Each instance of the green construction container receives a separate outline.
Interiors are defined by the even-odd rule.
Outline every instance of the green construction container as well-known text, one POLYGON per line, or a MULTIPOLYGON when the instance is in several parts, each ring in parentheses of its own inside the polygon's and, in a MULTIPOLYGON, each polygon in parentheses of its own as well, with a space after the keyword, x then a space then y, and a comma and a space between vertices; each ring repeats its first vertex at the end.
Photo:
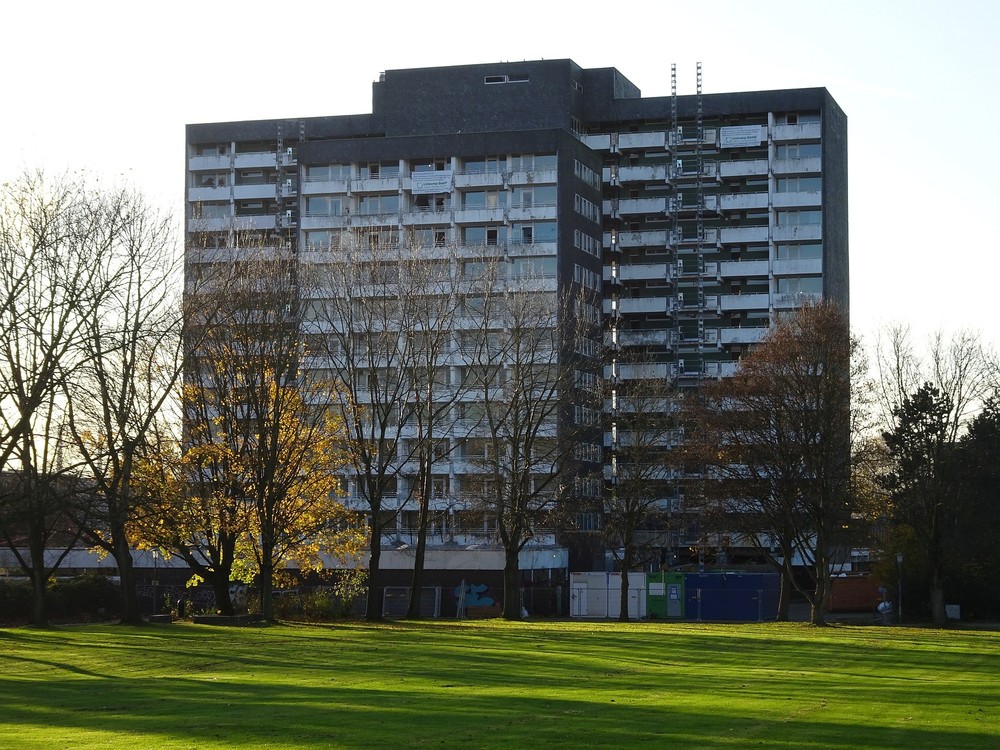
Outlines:
POLYGON ((668 573, 660 572, 647 575, 647 590, 646 605, 647 613, 650 618, 671 619, 683 619, 685 607, 684 582, 684 573, 668 573))

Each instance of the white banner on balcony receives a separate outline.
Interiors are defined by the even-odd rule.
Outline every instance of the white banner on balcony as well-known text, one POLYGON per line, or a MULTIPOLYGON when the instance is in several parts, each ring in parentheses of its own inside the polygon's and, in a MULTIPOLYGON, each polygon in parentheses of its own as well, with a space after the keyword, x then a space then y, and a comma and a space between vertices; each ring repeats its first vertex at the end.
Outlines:
POLYGON ((451 192, 452 176, 453 172, 450 170, 414 172, 411 175, 411 188, 413 194, 430 194, 451 192))
POLYGON ((738 126, 724 127, 720 128, 720 147, 725 148, 736 148, 761 145, 763 129, 758 125, 751 125, 749 126, 738 126))

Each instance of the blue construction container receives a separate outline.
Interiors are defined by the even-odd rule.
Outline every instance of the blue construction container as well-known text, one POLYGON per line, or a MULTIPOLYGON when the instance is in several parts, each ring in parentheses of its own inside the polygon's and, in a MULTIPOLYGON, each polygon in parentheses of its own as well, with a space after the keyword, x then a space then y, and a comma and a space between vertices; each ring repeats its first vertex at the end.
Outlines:
POLYGON ((776 619, 780 584, 779 576, 775 573, 738 572, 686 573, 684 585, 686 600, 685 612, 687 619, 706 621, 770 621, 776 619))

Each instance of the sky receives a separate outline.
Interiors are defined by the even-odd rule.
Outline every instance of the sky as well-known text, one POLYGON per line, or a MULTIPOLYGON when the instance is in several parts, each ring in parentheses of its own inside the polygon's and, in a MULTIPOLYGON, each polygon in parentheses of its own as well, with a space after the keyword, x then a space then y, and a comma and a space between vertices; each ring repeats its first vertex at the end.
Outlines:
POLYGON ((936 330, 972 329, 1000 345, 1000 326, 993 297, 1000 292, 1000 207, 997 202, 1000 149, 989 145, 1000 120, 1000 2, 909 0, 767 0, 763 2, 640 0, 628 2, 513 0, 487 5, 441 0, 430 3, 219 0, 148 2, 35 0, 6 4, 0 12, 0 62, 4 94, 0 117, 0 181, 27 169, 84 170, 106 182, 129 181, 157 205, 181 213, 184 187, 184 125, 188 123, 371 112, 371 84, 382 70, 517 60, 570 58, 583 67, 616 67, 649 97, 670 94, 670 63, 677 63, 679 94, 694 94, 696 62, 703 63, 703 93, 823 86, 830 91, 849 118, 849 193, 852 326, 869 343, 887 324, 908 323, 918 341, 936 330))

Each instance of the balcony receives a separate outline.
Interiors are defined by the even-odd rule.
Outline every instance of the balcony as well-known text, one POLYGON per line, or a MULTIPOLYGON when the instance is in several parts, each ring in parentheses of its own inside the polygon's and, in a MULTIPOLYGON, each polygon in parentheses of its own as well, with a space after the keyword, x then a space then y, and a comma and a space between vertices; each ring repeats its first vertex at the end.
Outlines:
POLYGON ((501 206, 494 208, 467 208, 454 211, 455 223, 477 223, 484 224, 488 223, 493 224, 504 222, 504 210, 501 206))
POLYGON ((656 346, 671 347, 676 345, 676 332, 668 330, 624 330, 618 332, 619 344, 623 346, 656 346))
POLYGON ((663 130, 654 132, 638 133, 620 133, 618 136, 618 146, 620 150, 645 149, 664 149, 666 145, 666 134, 663 130))
POLYGON ((757 227, 749 227, 721 228, 720 232, 722 244, 729 244, 767 243, 769 229, 766 225, 757 227))
POLYGON ((390 175, 392 176, 359 178, 354 180, 352 186, 354 192, 395 192, 400 189, 401 184, 399 175, 390 175))
POLYGON ((652 263, 648 264, 638 264, 634 265, 624 264, 619 266, 619 280, 624 281, 653 280, 668 280, 672 278, 674 266, 663 263, 652 263))
MULTIPOLYGON (((644 363, 640 364, 622 364, 619 368, 619 377, 626 380, 647 379, 666 379, 673 376, 673 366, 667 363, 644 363)), ((609 377, 607 371, 604 377, 609 377)))
POLYGON ((769 308, 770 296, 768 293, 750 293, 752 294, 734 295, 721 295, 720 300, 720 306, 722 311, 737 311, 766 310, 769 308))
MULTIPOLYGON (((213 171, 225 171, 229 169, 230 163, 230 154, 224 154, 222 155, 215 155, 193 156, 189 158, 188 165, 189 171, 202 171, 206 170, 213 171)), ((274 160, 272 155, 272 165, 274 160)))
MULTIPOLYGON (((682 145, 690 147, 698 143, 697 135, 692 128, 682 133, 681 138, 678 140, 676 132, 670 132, 669 142, 671 146, 675 146, 682 145)), ((703 128, 701 143, 707 145, 715 145, 718 138, 718 130, 715 128, 703 128)))
POLYGON ((775 301, 775 307, 785 309, 797 308, 802 306, 819 304, 822 300, 822 294, 814 293, 798 292, 800 293, 781 294, 776 296, 775 301))
POLYGON ((791 159, 777 159, 773 162, 772 167, 775 174, 792 174, 796 173, 807 174, 815 174, 821 172, 821 160, 818 156, 809 158, 791 159))
POLYGON ((508 209, 508 221, 515 222, 543 220, 552 220, 557 218, 557 207, 555 203, 547 204, 543 204, 539 203, 529 207, 512 207, 508 209))
POLYGON ((712 377, 729 377, 735 374, 738 368, 738 362, 709 362, 705 364, 705 374, 712 377))
POLYGON ((188 193, 189 202, 228 201, 230 197, 230 189, 227 185, 220 187, 197 187, 189 188, 188 193))
POLYGON ((238 153, 234 155, 234 164, 237 169, 268 167, 275 167, 278 163, 278 158, 276 152, 253 152, 249 153, 238 153))
MULTIPOLYGON (((618 210, 620 215, 651 214, 665 214, 667 207, 667 199, 663 197, 656 198, 645 198, 623 199, 618 202, 618 210)), ((611 209, 610 201, 605 201, 604 211, 605 215, 610 215, 611 209)))
POLYGON ((580 136, 580 141, 589 148, 596 151, 606 151, 610 149, 611 139, 610 134, 598 134, 594 135, 586 135, 580 136))
POLYGON ((727 195, 721 196, 721 206, 722 210, 733 210, 766 209, 768 206, 768 192, 762 192, 760 193, 751 193, 727 195))
POLYGON ((774 228, 772 235, 775 242, 802 240, 820 240, 822 237, 822 228, 820 224, 807 224, 809 225, 791 226, 779 226, 774 228))
POLYGON ((775 125, 772 130, 772 137, 774 141, 785 141, 816 140, 821 137, 821 123, 805 123, 797 125, 775 125))
POLYGON ((511 172, 509 181, 512 185, 535 184, 555 184, 557 181, 557 171, 554 167, 549 169, 517 170, 511 172))
POLYGON ((724 178, 731 177, 758 176, 764 176, 768 174, 768 163, 766 159, 759 159, 755 160, 748 160, 726 161, 719 163, 720 176, 724 178))
POLYGON ((309 230, 344 227, 348 224, 346 216, 330 214, 308 214, 300 218, 300 227, 305 230, 309 230))
POLYGON ((664 313, 673 310, 673 298, 663 297, 624 298, 619 300, 620 310, 622 314, 631 314, 664 313))
POLYGON ((789 275, 816 275, 822 273, 822 260, 818 258, 814 259, 797 259, 777 260, 773 262, 772 267, 774 275, 778 276, 789 275))
POLYGON ((276 186, 273 184, 245 185, 237 185, 233 187, 233 194, 235 199, 272 199, 276 197, 276 186))
POLYGON ((767 333, 769 328, 765 326, 758 327, 736 328, 724 328, 720 330, 719 340, 723 345, 736 344, 754 344, 761 340, 767 333))
POLYGON ((232 229, 239 231, 267 230, 276 228, 276 218, 273 214, 266 216, 245 216, 191 219, 188 223, 188 232, 225 231, 232 229))
MULTIPOLYGON (((651 231, 639 231, 635 232, 625 231, 618 232, 618 241, 619 247, 652 247, 665 248, 667 245, 667 234, 666 230, 655 230, 651 231)), ((610 233, 606 233, 604 243, 606 247, 611 245, 610 233)))
POLYGON ((755 261, 724 261, 719 263, 719 274, 724 278, 729 278, 738 277, 742 278, 751 277, 766 277, 769 272, 769 261, 765 260, 757 260, 755 261))
MULTIPOLYGON (((646 165, 624 166, 620 167, 618 173, 618 179, 620 183, 631 182, 659 182, 663 183, 667 182, 668 176, 668 166, 665 164, 658 164, 654 165, 646 165)), ((610 175, 604 179, 606 182, 610 182, 610 175)))
POLYGON ((771 200, 775 208, 800 207, 820 207, 822 204, 822 195, 821 191, 814 191, 810 192, 776 193, 771 200))
POLYGON ((343 194, 348 192, 349 186, 349 180, 345 178, 336 180, 307 180, 301 184, 301 194, 306 195, 333 194, 343 194))

